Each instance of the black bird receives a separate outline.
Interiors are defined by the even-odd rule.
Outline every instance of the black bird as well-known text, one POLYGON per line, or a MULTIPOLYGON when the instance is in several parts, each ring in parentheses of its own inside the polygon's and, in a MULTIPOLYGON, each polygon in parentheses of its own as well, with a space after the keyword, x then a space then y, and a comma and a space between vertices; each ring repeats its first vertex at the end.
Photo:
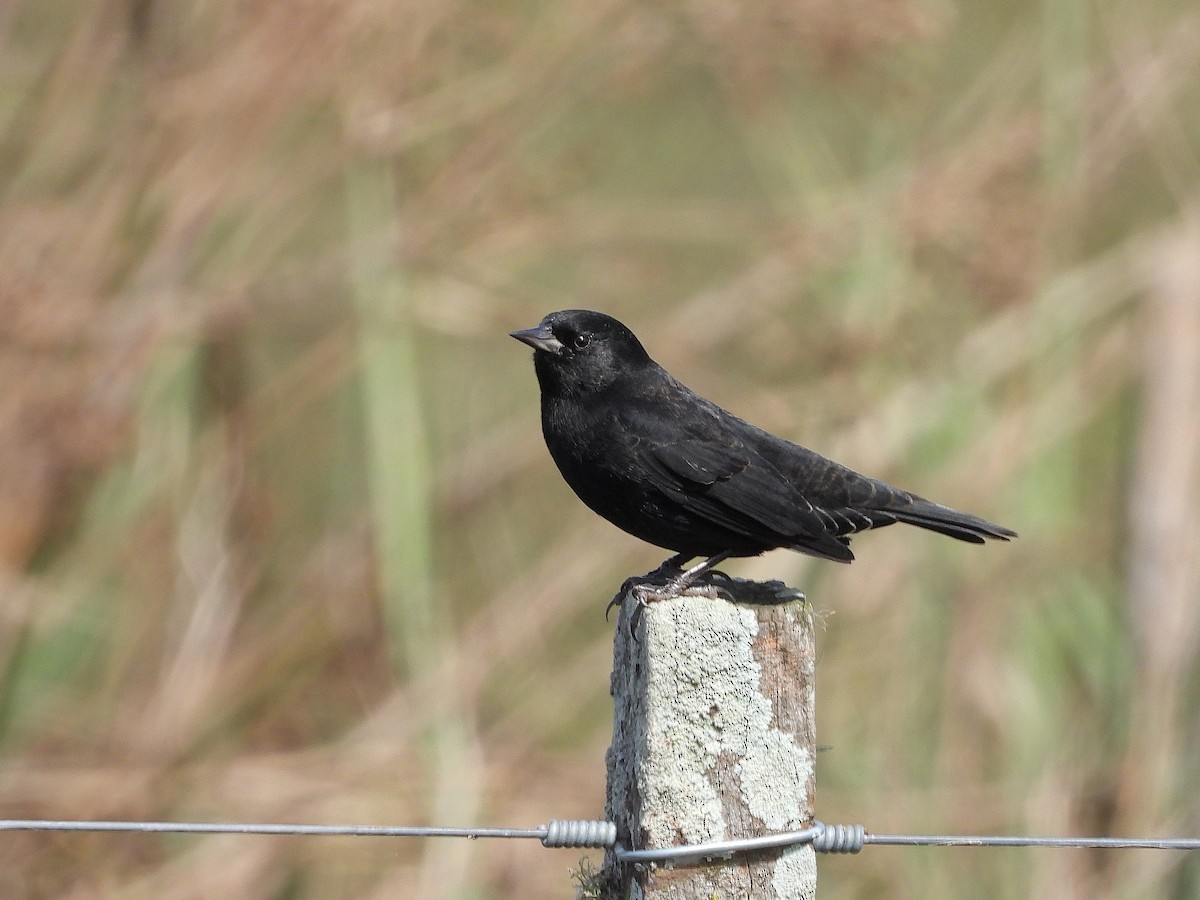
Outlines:
POLYGON ((632 535, 677 553, 652 574, 676 572, 666 591, 673 594, 728 557, 754 556, 779 547, 847 564, 854 559, 848 540, 856 532, 904 522, 972 543, 1015 537, 1015 532, 872 479, 748 423, 685 387, 653 360, 629 328, 610 316, 586 310, 565 310, 548 314, 537 326, 510 335, 531 346, 540 389, 542 427, 547 447, 566 482, 592 510, 632 535), (685 571, 682 565, 699 556, 705 561, 685 571))

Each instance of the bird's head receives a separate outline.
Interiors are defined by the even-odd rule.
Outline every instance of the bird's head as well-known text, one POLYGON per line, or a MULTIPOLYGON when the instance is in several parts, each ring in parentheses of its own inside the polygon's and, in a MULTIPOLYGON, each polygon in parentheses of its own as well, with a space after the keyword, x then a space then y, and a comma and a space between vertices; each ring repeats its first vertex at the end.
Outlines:
POLYGON ((554 394, 579 394, 606 389, 624 375, 653 363, 635 335, 619 321, 604 314, 587 310, 564 310, 548 314, 536 327, 512 332, 511 336, 533 347, 535 367, 542 390, 554 394))

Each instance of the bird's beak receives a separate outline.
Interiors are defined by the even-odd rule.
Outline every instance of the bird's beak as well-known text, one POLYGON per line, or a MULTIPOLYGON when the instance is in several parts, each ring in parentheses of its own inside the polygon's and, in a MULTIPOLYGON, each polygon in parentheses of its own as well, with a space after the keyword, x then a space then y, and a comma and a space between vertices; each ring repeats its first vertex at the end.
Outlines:
POLYGON ((565 349, 564 345, 555 337, 549 325, 543 323, 531 328, 510 332, 510 336, 534 348, 535 351, 543 351, 557 355, 565 349))

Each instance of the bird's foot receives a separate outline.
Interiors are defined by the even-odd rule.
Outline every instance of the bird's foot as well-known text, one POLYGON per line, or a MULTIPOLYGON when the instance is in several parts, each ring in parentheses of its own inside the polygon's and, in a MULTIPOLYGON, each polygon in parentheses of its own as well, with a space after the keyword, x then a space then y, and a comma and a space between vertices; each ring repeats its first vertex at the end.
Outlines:
POLYGON ((680 576, 672 579, 662 586, 643 582, 633 585, 628 592, 637 604, 629 619, 630 634, 636 636, 636 630, 644 612, 652 603, 684 596, 694 596, 733 601, 733 595, 723 587, 710 583, 706 579, 704 583, 690 583, 680 576))
POLYGON ((668 559, 656 569, 644 576, 628 578, 605 609, 606 622, 613 607, 621 605, 627 596, 632 596, 637 605, 630 618, 630 631, 634 633, 642 615, 650 603, 682 596, 697 596, 737 603, 768 605, 806 599, 803 592, 789 587, 780 581, 758 582, 733 578, 713 566, 730 556, 728 551, 707 558, 700 564, 684 569, 682 565, 692 558, 685 554, 678 554, 668 559))
POLYGON ((725 592, 734 603, 753 605, 772 605, 806 599, 804 592, 777 580, 764 581, 762 582, 736 578, 730 578, 723 573, 714 573, 719 575, 726 583, 725 592))
MULTIPOLYGON (((711 577, 711 573, 707 573, 702 579, 686 580, 681 577, 676 577, 663 584, 657 584, 643 582, 633 585, 630 591, 641 607, 645 607, 651 603, 683 596, 696 596, 733 602, 737 599, 726 587, 719 583, 719 579, 711 577)), ((732 581, 726 577, 727 583, 732 581)))
POLYGON ((655 584, 648 581, 649 576, 634 576, 627 579, 605 609, 605 618, 607 622, 612 608, 621 606, 627 597, 633 597, 638 606, 635 617, 640 618, 641 611, 651 603, 671 598, 678 595, 678 589, 672 589, 670 581, 664 584, 655 584))
POLYGON ((708 570, 697 576, 674 569, 675 575, 664 583, 655 583, 660 578, 665 566, 660 566, 657 570, 644 576, 629 577, 605 609, 606 622, 613 607, 621 605, 627 596, 632 596, 637 605, 630 622, 631 629, 635 629, 644 610, 652 603, 683 596, 695 596, 737 602, 738 598, 724 586, 738 583, 720 570, 708 570))
POLYGON ((761 582, 731 577, 720 570, 710 570, 690 580, 679 576, 658 584, 649 581, 647 576, 628 578, 605 610, 606 621, 612 608, 621 604, 627 596, 632 596, 638 606, 631 623, 634 628, 644 609, 652 603, 682 596, 696 596, 748 605, 772 605, 806 599, 804 592, 777 580, 761 582))

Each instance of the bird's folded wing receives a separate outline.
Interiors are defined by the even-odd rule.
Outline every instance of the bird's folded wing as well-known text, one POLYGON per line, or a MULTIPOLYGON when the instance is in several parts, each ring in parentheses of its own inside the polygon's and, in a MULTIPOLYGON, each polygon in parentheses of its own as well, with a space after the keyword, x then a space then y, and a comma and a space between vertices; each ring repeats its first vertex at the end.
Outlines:
POLYGON ((752 534, 767 530, 782 538, 813 537, 825 533, 820 516, 772 465, 749 449, 707 437, 654 445, 644 448, 644 460, 652 481, 659 489, 672 493, 694 513, 704 515, 725 527, 752 534))

